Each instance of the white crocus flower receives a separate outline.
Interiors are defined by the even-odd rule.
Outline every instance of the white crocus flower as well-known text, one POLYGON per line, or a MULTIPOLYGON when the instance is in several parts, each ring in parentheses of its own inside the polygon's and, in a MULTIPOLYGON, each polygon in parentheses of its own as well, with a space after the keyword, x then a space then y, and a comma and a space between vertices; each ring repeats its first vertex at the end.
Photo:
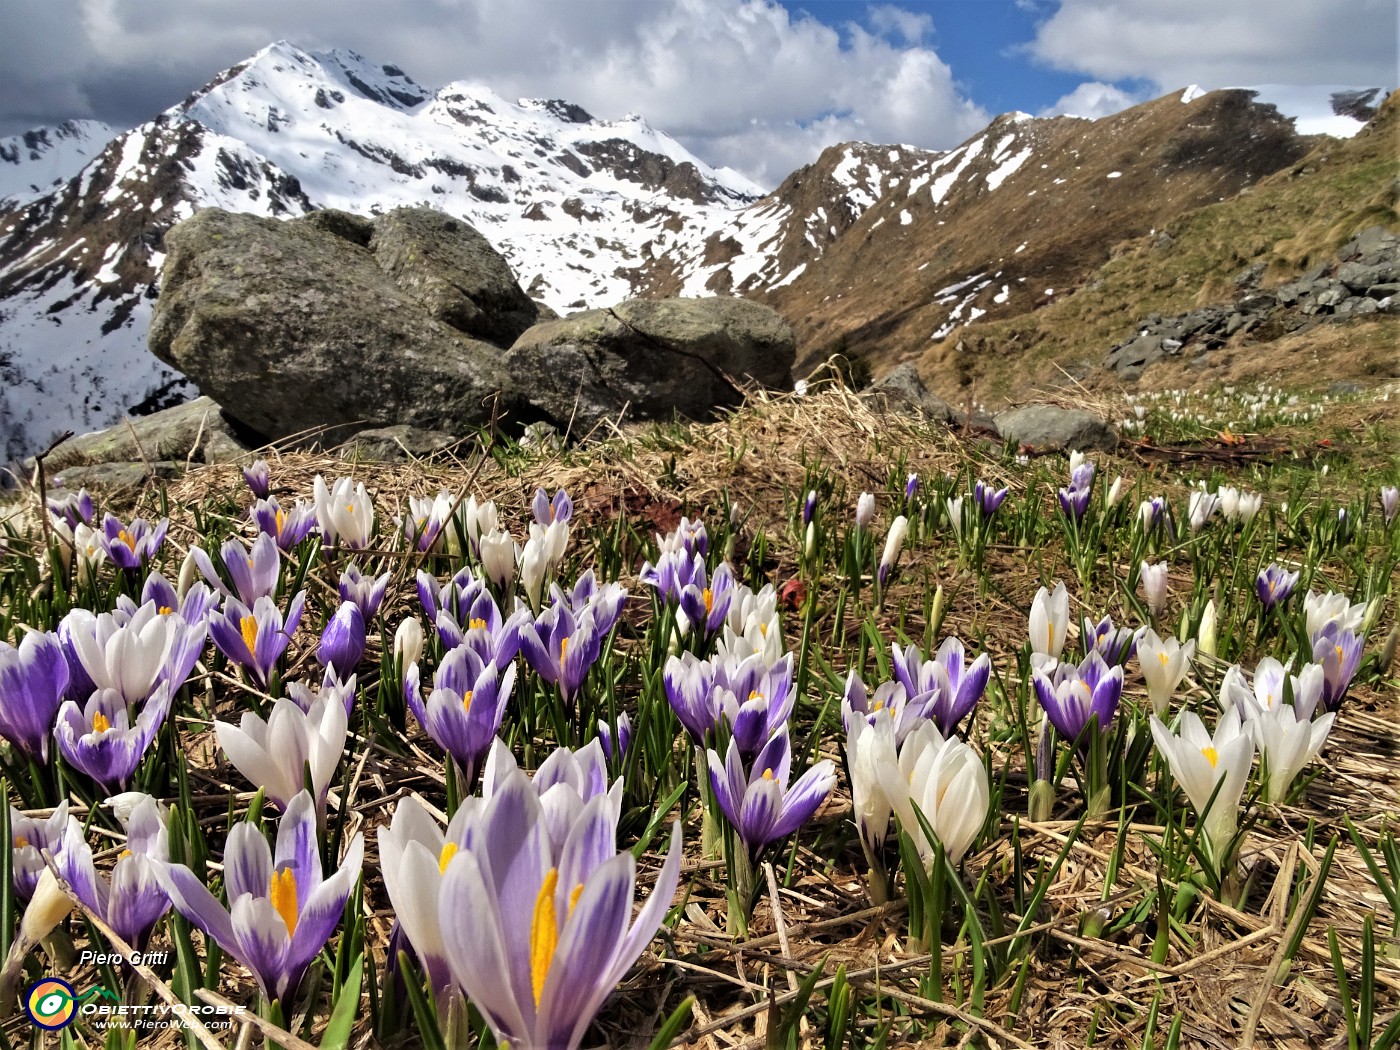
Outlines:
POLYGON ((518 554, 518 565, 520 580, 531 609, 538 612, 544 591, 549 565, 544 530, 532 529, 531 537, 518 554))
POLYGON ((862 492, 858 498, 855 517, 855 524, 858 529, 868 529, 873 521, 875 510, 875 499, 873 494, 868 492, 862 492))
POLYGON ((100 533, 85 523, 79 522, 73 531, 72 538, 73 552, 76 557, 77 571, 77 579, 80 584, 85 584, 93 581, 99 568, 107 561, 107 555, 99 540, 100 533))
POLYGON ((324 477, 318 474, 314 481, 314 502, 317 518, 324 538, 327 543, 359 550, 369 546, 374 522, 373 503, 362 482, 357 485, 349 478, 339 478, 328 488, 324 477))
POLYGON ((1212 598, 1206 603, 1197 634, 1197 647, 1199 654, 1214 658, 1217 654, 1217 620, 1215 604, 1212 598))
POLYGON ((964 504, 964 497, 945 498, 945 505, 950 525, 957 539, 961 540, 963 534, 964 524, 963 508, 964 504))
POLYGON ((732 594, 730 606, 718 645, 717 659, 739 661, 758 654, 766 667, 771 667, 781 660, 785 652, 781 634, 781 623, 775 588, 770 583, 755 593, 745 584, 736 584, 732 594))
POLYGON ((907 517, 899 514, 894 520, 890 526, 881 558, 878 573, 882 585, 897 562, 903 546, 909 531, 909 525, 907 517))
POLYGON ((1299 708, 1285 704, 1269 709, 1255 709, 1246 723, 1260 752, 1266 777, 1265 796, 1268 802, 1279 803, 1285 799, 1298 772, 1319 753, 1326 740, 1336 716, 1335 712, 1326 713, 1315 719, 1307 718, 1299 708))
POLYGON ((1086 457, 1083 452, 1076 450, 1070 450, 1068 454, 1069 469, 1071 474, 1086 461, 1086 457))
POLYGON ((1248 523, 1257 515, 1262 506, 1263 495, 1257 494, 1241 493, 1236 510, 1236 519, 1243 523, 1248 523))
POLYGON ((95 615, 87 609, 75 608, 65 618, 60 630, 97 688, 115 690, 128 704, 148 699, 166 665, 177 636, 187 625, 178 615, 161 615, 153 602, 140 606, 129 618, 122 614, 104 613, 95 615))
POLYGON ((294 797, 304 789, 304 771, 308 766, 318 808, 323 808, 329 786, 345 747, 348 729, 344 702, 333 690, 320 692, 305 713, 291 698, 283 697, 276 701, 267 721, 250 712, 245 712, 238 727, 218 720, 215 725, 218 742, 233 766, 251 783, 265 788, 267 796, 285 812, 294 797))
POLYGON ((420 621, 415 617, 406 617, 400 624, 395 634, 393 645, 394 656, 400 668, 405 670, 410 666, 419 662, 425 647, 425 635, 420 621))
POLYGON ((1188 506, 1188 515, 1191 532, 1199 532, 1204 528, 1210 518, 1220 506, 1221 500, 1217 495, 1200 490, 1196 490, 1191 493, 1188 506))
POLYGON ((1069 601, 1067 591, 1063 582, 1058 582, 1052 592, 1041 586, 1033 600, 1029 617, 1029 634, 1033 655, 1038 654, 1052 661, 1058 661, 1065 645, 1069 620, 1069 601))
POLYGON ((1125 484, 1124 479, 1120 476, 1116 476, 1108 491, 1106 498, 1106 504, 1109 509, 1116 507, 1121 501, 1125 492, 1125 484))
POLYGON ((1221 862, 1237 828, 1239 804, 1249 775, 1254 753, 1253 733, 1243 727, 1238 712, 1232 708, 1223 714, 1213 736, 1194 712, 1182 712, 1178 733, 1174 734, 1153 714, 1150 719, 1151 730, 1158 749, 1166 759, 1176 780, 1188 797, 1199 818, 1203 820, 1206 837, 1216 860, 1221 862))
POLYGON ((953 864, 960 862, 985 823, 990 804, 989 782, 984 764, 971 747, 957 738, 942 739, 934 722, 927 722, 912 733, 901 748, 897 767, 884 761, 879 770, 885 793, 904 831, 910 835, 926 865, 932 860, 935 845, 926 839, 913 807, 917 806, 953 864))
POLYGON ((481 535, 478 542, 481 566, 486 576, 500 589, 508 588, 515 576, 517 557, 517 550, 508 531, 493 528, 481 535))
POLYGON ((1234 521, 1238 517, 1241 494, 1239 490, 1232 486, 1222 486, 1217 489, 1216 496, 1218 500, 1220 512, 1223 518, 1228 521, 1234 521))
POLYGON ((1306 630, 1309 638, 1315 637, 1329 622, 1336 621, 1340 627, 1354 633, 1359 632, 1366 614, 1366 603, 1350 604, 1346 594, 1330 591, 1320 594, 1309 591, 1304 600, 1306 630))
POLYGON ((851 719, 846 749, 850 774, 855 821, 868 857, 878 860, 888 832, 890 818, 895 806, 886 792, 886 783, 898 783, 881 774, 883 769, 899 769, 894 718, 877 718, 873 727, 863 716, 851 719))
POLYGON ((1195 651, 1195 640, 1187 641, 1183 647, 1175 637, 1161 638, 1149 628, 1144 630, 1137 643, 1137 657, 1146 685, 1153 712, 1160 717, 1165 714, 1174 693, 1188 671, 1195 651))
POLYGON ((1169 566, 1165 563, 1153 564, 1143 561, 1140 566, 1140 578, 1143 591, 1151 616, 1155 619, 1160 619, 1166 608, 1169 577, 1169 566))

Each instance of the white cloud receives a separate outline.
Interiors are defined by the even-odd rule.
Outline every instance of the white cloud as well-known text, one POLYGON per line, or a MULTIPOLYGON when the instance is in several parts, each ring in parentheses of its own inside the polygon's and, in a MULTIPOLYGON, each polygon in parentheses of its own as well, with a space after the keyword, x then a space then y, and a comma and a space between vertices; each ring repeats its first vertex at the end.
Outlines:
POLYGON ((1210 88, 1259 84, 1359 84, 1394 87, 1396 76, 1397 6, 1394 0, 1258 0, 1170 0, 1062 0, 1054 14, 1039 26, 1029 52, 1056 68, 1083 73, 1105 81, 1144 77, 1163 92, 1195 83, 1210 88))
POLYGON ((824 146, 850 137, 949 148, 982 127, 989 115, 961 95, 946 64, 924 42, 933 28, 930 16, 885 5, 871 9, 867 26, 834 28, 768 0, 454 0, 243 0, 236 4, 194 4, 184 0, 50 0, 46 3, 0 3, 0 39, 6 39, 7 76, 0 90, 0 134, 32 122, 93 115, 119 125, 146 119, 230 65, 281 37, 308 48, 348 46, 376 62, 396 64, 428 88, 463 79, 483 83, 506 96, 566 97, 604 118, 638 111, 710 162, 730 166, 769 186, 824 146))
POLYGON ((1043 117, 1066 115, 1096 119, 1114 114, 1139 103, 1143 100, 1110 84, 1094 81, 1083 83, 1038 114, 1043 117))

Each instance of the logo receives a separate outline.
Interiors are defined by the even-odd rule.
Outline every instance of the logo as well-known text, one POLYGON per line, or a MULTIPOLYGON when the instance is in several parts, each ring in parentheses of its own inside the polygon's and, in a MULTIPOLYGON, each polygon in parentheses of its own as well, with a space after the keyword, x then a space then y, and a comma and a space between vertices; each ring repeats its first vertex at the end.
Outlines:
POLYGON ((61 1030, 74 1022, 77 1012, 77 998, 71 985, 60 979, 49 977, 30 985, 24 999, 24 1008, 29 1019, 36 1027, 51 1031, 61 1030))

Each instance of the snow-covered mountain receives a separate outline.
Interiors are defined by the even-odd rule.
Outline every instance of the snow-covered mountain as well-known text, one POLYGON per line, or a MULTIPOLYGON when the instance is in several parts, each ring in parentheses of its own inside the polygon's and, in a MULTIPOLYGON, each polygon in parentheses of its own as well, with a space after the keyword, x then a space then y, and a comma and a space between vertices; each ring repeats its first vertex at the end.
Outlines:
MULTIPOLYGON (((606 122, 563 100, 505 100, 481 87, 454 83, 431 93, 394 66, 377 66, 350 51, 308 52, 280 42, 226 72, 161 116, 109 141, 88 164, 70 163, 69 181, 0 212, 0 446, 7 457, 30 453, 63 429, 89 430, 190 396, 190 386, 147 352, 145 340, 167 228, 201 208, 212 206, 284 218, 324 206, 371 214, 406 204, 427 204, 470 220, 506 257, 529 294, 561 311, 614 303, 631 295, 641 269, 699 231, 719 228, 762 190, 733 171, 711 169, 638 115, 606 122)), ((36 142, 77 142, 79 135, 35 132, 36 142)), ((50 156, 73 157, 77 146, 50 156)))
POLYGON ((14 136, 0 139, 0 209, 21 205, 47 193, 76 174, 103 149, 112 136, 112 129, 103 122, 90 120, 71 120, 51 128, 36 128, 14 136))

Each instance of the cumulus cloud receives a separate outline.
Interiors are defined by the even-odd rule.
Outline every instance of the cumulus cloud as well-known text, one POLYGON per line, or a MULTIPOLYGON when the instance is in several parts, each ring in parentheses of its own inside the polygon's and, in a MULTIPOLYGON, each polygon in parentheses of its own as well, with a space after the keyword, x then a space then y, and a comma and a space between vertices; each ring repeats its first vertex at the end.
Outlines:
POLYGON ((1142 99, 1113 85, 1095 81, 1083 83, 1038 114, 1043 117, 1066 115, 1096 119, 1114 114, 1139 103, 1142 99))
POLYGON ((193 4, 185 0, 50 0, 40 3, 0 4, 0 39, 7 39, 7 74, 0 86, 0 134, 73 116, 92 116, 122 127, 147 119, 230 65, 280 37, 309 48, 348 46, 376 62, 396 64, 428 88, 462 80, 483 83, 505 96, 565 97, 606 118, 638 111, 714 165, 728 165, 769 186, 827 145, 852 137, 946 149, 979 129, 990 116, 960 93, 946 64, 926 42, 934 29, 931 16, 888 5, 872 6, 863 23, 834 28, 771 0, 405 0, 388 6, 380 0, 244 0, 237 4, 193 4))
POLYGON ((1106 82, 1138 77, 1151 81, 1161 93, 1196 82, 1206 88, 1263 84, 1359 84, 1395 87, 1396 73, 1397 7, 1393 0, 1235 0, 1229 4, 1214 0, 1062 0, 1054 13, 1039 26, 1029 52, 1055 68, 1086 74, 1106 82))

